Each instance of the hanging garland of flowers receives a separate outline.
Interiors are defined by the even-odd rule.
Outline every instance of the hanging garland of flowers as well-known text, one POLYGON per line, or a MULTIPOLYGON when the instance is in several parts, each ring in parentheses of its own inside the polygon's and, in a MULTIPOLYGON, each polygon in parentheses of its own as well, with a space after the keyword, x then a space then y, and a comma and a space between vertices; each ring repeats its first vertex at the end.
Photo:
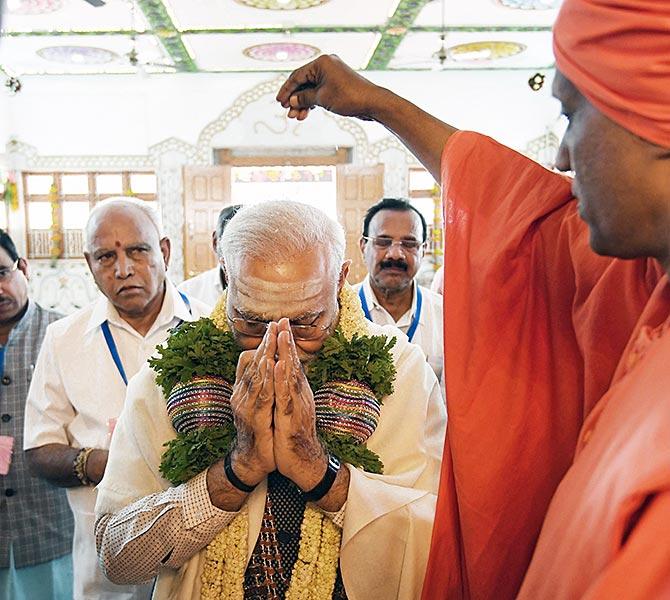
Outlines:
POLYGON ((16 181, 14 172, 10 172, 7 176, 3 183, 3 191, 2 198, 9 208, 13 211, 17 211, 19 206, 18 201, 18 193, 16 181))
POLYGON ((62 253, 62 237, 60 219, 60 210, 58 192, 56 185, 52 183, 49 193, 49 197, 51 209, 51 236, 50 256, 53 261, 61 257, 62 253))
MULTIPOLYGON (((167 343, 150 362, 166 398, 168 413, 178 435, 166 444, 160 467, 163 476, 176 485, 189 480, 223 457, 231 447, 236 436, 230 402, 237 364, 241 351, 230 330, 226 315, 225 291, 210 317, 183 324, 173 333, 167 343)), ((365 441, 376 430, 382 398, 392 393, 395 369, 390 351, 396 342, 395 338, 367 335, 367 326, 357 294, 346 283, 339 296, 340 312, 338 326, 305 372, 314 395, 318 436, 325 448, 341 461, 374 473, 383 473, 383 465, 378 456, 366 447, 365 441)), ((308 504, 303 517, 298 559, 294 565, 286 600, 331 598, 336 578, 341 532, 330 519, 308 504)), ((247 552, 248 516, 245 508, 207 547, 202 578, 201 598, 206 599, 232 598, 244 600, 243 584, 247 552)))

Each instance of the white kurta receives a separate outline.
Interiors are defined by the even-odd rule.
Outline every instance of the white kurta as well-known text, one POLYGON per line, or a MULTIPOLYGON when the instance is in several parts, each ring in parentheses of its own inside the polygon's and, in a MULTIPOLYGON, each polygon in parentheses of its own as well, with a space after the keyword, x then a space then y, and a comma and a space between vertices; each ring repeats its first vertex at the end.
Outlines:
POLYGON ((217 264, 215 268, 208 270, 182 282, 178 285, 178 289, 190 297, 193 297, 210 306, 215 306, 223 291, 223 285, 222 285, 220 268, 217 264))
MULTIPOLYGON (((442 296, 420 285, 422 295, 422 307, 418 326, 413 337, 412 342, 420 346, 426 356, 427 361, 433 369, 440 382, 443 370, 443 301, 442 296)), ((380 325, 393 325, 399 328, 403 333, 407 334, 417 307, 417 285, 414 281, 412 305, 409 310, 396 321, 379 302, 371 288, 368 275, 361 283, 353 286, 357 293, 362 285, 372 321, 380 325)))
MULTIPOLYGON (((37 361, 26 404, 24 448, 29 449, 52 443, 65 444, 76 448, 87 447, 106 449, 110 446, 110 430, 123 409, 127 389, 110 353, 100 326, 107 319, 128 380, 135 375, 160 343, 167 339, 168 331, 182 320, 193 320, 210 313, 209 307, 194 299, 189 298, 192 314, 172 284, 168 282, 163 307, 147 335, 143 337, 121 318, 109 300, 103 296, 88 306, 48 327, 37 361)), ((98 566, 94 535, 95 490, 90 487, 67 488, 68 499, 75 518, 73 551, 75 600, 118 600, 148 598, 149 587, 114 586, 106 579, 98 566)))
MULTIPOLYGON (((345 506, 340 560, 344 583, 350 600, 367 600, 374 598, 413 600, 420 596, 431 536, 446 422, 445 409, 438 383, 419 348, 399 335, 392 353, 397 372, 394 393, 384 399, 379 425, 368 441, 368 447, 380 456, 384 464, 384 475, 375 475, 350 467, 351 477, 348 498, 345 506)), ((158 472, 164 443, 176 436, 167 414, 165 400, 152 371, 146 366, 129 386, 128 399, 116 430, 106 474, 98 489, 97 516, 115 513, 139 499, 154 494, 153 505, 164 503, 163 511, 180 510, 185 512, 183 537, 211 522, 224 522, 217 508, 200 504, 189 505, 187 498, 199 495, 187 483, 179 493, 158 472)), ((189 558, 177 569, 161 567, 154 597, 161 600, 194 600, 199 598, 204 554, 203 549, 189 558)), ((267 488, 263 482, 248 497, 249 517, 248 559, 259 535, 267 488)), ((370 334, 396 336, 399 330, 369 323, 370 334)), ((151 531, 147 531, 147 544, 151 546, 151 531)), ((165 540, 167 546, 179 545, 172 540, 165 540)))

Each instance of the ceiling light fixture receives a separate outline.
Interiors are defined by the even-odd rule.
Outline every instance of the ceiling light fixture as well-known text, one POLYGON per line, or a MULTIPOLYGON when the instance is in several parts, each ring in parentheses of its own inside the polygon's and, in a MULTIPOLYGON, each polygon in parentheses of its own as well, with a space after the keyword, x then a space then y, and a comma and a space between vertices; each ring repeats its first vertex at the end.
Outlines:
POLYGON ((451 47, 447 49, 448 57, 452 60, 460 62, 478 62, 491 61, 510 57, 518 54, 522 52, 526 49, 525 45, 517 42, 505 41, 482 41, 459 44, 451 47))
POLYGON ((268 62, 282 62, 305 61, 314 57, 320 53, 319 49, 313 46, 306 44, 294 42, 280 42, 276 43, 268 43, 251 46, 243 50, 243 54, 248 57, 255 60, 268 62))
POLYGON ((63 6, 63 0, 8 0, 7 5, 8 11, 13 14, 20 15, 35 15, 49 13, 59 11, 63 6))
POLYGON ((85 46, 51 46, 37 50, 37 55, 46 60, 63 64, 84 65, 97 65, 109 63, 120 58, 117 54, 109 50, 101 48, 85 46))
POLYGON ((558 8, 563 0, 496 0, 496 3, 507 8, 522 10, 549 10, 558 8))
POLYGON ((238 3, 248 7, 267 10, 298 10, 316 7, 325 4, 331 0, 236 0, 238 3))

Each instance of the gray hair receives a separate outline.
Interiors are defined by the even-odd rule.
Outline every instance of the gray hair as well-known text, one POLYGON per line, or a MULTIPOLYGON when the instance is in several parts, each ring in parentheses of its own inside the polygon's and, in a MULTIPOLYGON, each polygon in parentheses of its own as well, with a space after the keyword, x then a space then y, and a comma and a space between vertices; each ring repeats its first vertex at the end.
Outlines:
POLYGON ((237 272, 242 257, 258 259, 274 265, 291 259, 299 259, 300 256, 317 248, 322 248, 328 257, 331 274, 337 278, 344 260, 345 248, 345 237, 343 227, 317 208, 294 201, 270 201, 257 204, 243 206, 230 221, 223 233, 218 246, 220 256, 224 261, 227 271, 237 272))
POLYGON ((108 211, 117 208, 123 209, 134 208, 142 212, 150 221, 155 228, 157 232, 159 240, 165 237, 160 217, 157 212, 145 201, 132 197, 112 197, 97 203, 89 215, 84 232, 84 251, 89 252, 91 239, 95 231, 102 216, 108 211))

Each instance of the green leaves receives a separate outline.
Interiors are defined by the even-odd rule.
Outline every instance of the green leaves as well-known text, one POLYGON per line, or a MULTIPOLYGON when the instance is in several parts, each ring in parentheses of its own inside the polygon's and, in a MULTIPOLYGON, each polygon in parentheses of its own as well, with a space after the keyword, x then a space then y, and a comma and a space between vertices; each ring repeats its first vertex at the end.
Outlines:
POLYGON ((177 383, 185 383, 197 376, 220 376, 232 384, 235 380, 235 376, 238 359, 241 352, 231 333, 219 330, 209 318, 202 318, 197 321, 183 323, 175 329, 165 347, 158 347, 158 357, 149 359, 150 366, 157 374, 157 382, 162 388, 166 398, 177 383))
POLYGON ((349 342, 338 330, 325 341, 325 342, 315 361, 310 365, 307 374, 310 385, 313 390, 320 389, 326 382, 337 380, 347 381, 356 380, 368 385, 381 404, 381 399, 393 392, 393 382, 395 378, 396 372, 390 351, 396 343, 396 339, 383 336, 370 336, 360 337, 355 334, 349 342))
POLYGON ((184 434, 178 434, 176 438, 164 444, 167 448, 163 455, 159 469, 161 473, 167 480, 176 485, 186 482, 209 467, 226 454, 231 446, 236 436, 236 432, 232 423, 222 427, 214 427, 198 429, 184 434))
POLYGON ((348 463, 355 467, 361 467, 363 470, 371 473, 382 474, 384 466, 378 455, 366 447, 365 443, 359 444, 356 439, 351 436, 322 432, 318 432, 318 436, 322 443, 329 453, 333 454, 343 463, 348 463))
MULTIPOLYGON (((157 373, 157 382, 162 388, 166 399, 177 383, 185 383, 199 376, 218 376, 234 384, 237 365, 241 351, 230 332, 223 332, 207 317, 197 321, 184 323, 174 330, 166 345, 158 348, 158 356, 149 360, 151 368, 157 373)), ((391 353, 397 339, 383 336, 355 336, 349 341, 338 330, 326 340, 313 363, 307 368, 307 377, 313 391, 332 381, 358 381, 369 386, 378 401, 392 393, 396 372, 391 353)), ((161 474, 173 484, 178 485, 189 480, 206 469, 226 454, 237 436, 233 423, 221 427, 203 428, 182 434, 167 443, 160 467, 161 474)), ((351 436, 318 431, 318 436, 327 450, 342 461, 369 472, 382 474, 383 464, 377 455, 351 436)))

